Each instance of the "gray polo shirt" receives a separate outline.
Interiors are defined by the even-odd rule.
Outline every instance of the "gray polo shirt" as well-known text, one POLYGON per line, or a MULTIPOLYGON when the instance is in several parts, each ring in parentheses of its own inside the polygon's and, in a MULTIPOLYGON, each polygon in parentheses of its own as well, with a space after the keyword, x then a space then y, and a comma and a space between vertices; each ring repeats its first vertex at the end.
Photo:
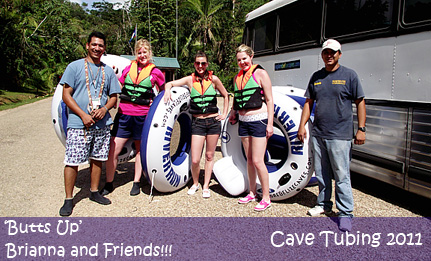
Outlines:
POLYGON ((312 99, 315 103, 314 118, 312 133, 313 136, 329 139, 351 140, 354 137, 352 103, 356 100, 365 96, 359 79, 355 71, 341 65, 335 72, 328 72, 324 68, 314 73, 310 79, 305 95, 305 97, 312 99))

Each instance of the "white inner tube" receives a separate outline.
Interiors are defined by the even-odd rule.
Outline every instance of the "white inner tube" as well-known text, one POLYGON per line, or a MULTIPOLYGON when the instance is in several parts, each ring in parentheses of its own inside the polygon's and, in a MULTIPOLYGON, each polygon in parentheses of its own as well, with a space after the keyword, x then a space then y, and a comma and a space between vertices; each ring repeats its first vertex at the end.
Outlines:
MULTIPOLYGON (((269 178, 270 196, 273 201, 282 200, 294 196, 306 186, 310 179, 313 172, 312 161, 311 148, 308 144, 309 138, 303 143, 298 140, 296 136, 299 126, 302 110, 299 102, 283 93, 276 91, 279 88, 274 88, 273 92, 274 106, 274 135, 268 141, 266 156, 265 161, 269 174, 269 178)), ((235 196, 249 190, 248 185, 247 166, 246 157, 242 147, 241 141, 238 135, 238 124, 233 125, 226 121, 223 127, 221 148, 223 156, 228 158, 216 162, 214 168, 214 173, 218 181, 227 192, 235 196), (235 184, 232 180, 236 180, 235 184)), ((261 195, 262 193, 259 180, 257 178, 257 193, 261 195)), ((306 128, 310 134, 310 124, 307 123, 306 128)))
POLYGON ((64 146, 66 145, 67 125, 67 118, 68 118, 66 106, 62 101, 63 87, 62 85, 58 84, 55 91, 52 101, 51 108, 51 114, 53 126, 56 134, 60 141, 63 145, 64 146))
POLYGON ((178 190, 185 186, 191 178, 189 173, 191 162, 190 152, 191 136, 191 116, 188 111, 190 100, 190 92, 188 87, 171 87, 171 101, 165 104, 163 99, 164 91, 159 94, 154 100, 147 115, 142 134, 141 145, 141 159, 144 175, 159 192, 170 192, 178 190), (174 153, 171 156, 171 141, 174 130, 174 124, 178 121, 180 128, 179 143, 174 153))

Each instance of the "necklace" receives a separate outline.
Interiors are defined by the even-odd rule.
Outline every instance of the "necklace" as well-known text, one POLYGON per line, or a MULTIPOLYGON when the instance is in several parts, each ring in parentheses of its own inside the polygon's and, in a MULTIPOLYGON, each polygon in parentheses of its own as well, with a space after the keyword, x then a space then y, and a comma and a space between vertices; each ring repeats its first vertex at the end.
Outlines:
MULTIPOLYGON (((92 80, 93 86, 95 89, 95 95, 96 93, 96 81, 97 81, 99 77, 100 67, 102 66, 98 66, 96 65, 98 68, 96 75, 96 76, 95 78, 90 64, 89 69, 90 69, 90 73, 92 80)), ((89 63, 91 62, 86 61, 89 63)))
MULTIPOLYGON (((88 94, 89 99, 88 110, 90 114, 93 109, 97 109, 100 107, 101 103, 101 99, 104 87, 105 81, 105 72, 103 66, 101 66, 102 68, 102 81, 101 83, 99 95, 97 95, 97 89, 95 85, 95 81, 93 81, 93 85, 95 90, 95 94, 96 98, 93 100, 91 93, 91 89, 90 87, 88 70, 89 64, 88 66, 89 61, 85 60, 85 69, 86 83, 88 94)), ((92 76, 92 72, 90 67, 90 73, 92 76)), ((97 75, 98 75, 100 67, 99 67, 97 75)))

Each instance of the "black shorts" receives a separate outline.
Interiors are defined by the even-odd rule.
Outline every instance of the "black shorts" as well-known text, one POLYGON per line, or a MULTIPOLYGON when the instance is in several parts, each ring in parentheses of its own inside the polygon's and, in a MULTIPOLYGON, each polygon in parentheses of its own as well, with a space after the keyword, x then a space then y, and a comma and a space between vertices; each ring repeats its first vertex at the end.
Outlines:
POLYGON ((221 122, 217 120, 216 121, 216 117, 206 118, 199 118, 193 117, 192 122, 192 127, 191 129, 192 135, 196 135, 203 136, 216 134, 220 135, 221 131, 221 122))
POLYGON ((268 123, 268 119, 263 119, 265 120, 261 120, 249 122, 239 121, 239 127, 238 131, 239 137, 248 137, 248 136, 261 138, 259 137, 266 137, 266 128, 268 123))

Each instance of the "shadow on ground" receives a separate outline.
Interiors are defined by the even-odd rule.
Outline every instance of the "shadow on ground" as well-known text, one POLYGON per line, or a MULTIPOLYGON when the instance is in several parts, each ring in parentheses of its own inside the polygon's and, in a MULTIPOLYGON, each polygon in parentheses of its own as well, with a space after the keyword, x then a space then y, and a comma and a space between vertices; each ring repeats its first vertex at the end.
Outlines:
MULTIPOLYGON (((80 170, 79 170, 77 179, 75 183, 75 187, 79 188, 80 190, 74 197, 74 204, 76 204, 85 198, 89 198, 90 194, 90 167, 80 170)), ((113 184, 114 189, 122 186, 134 180, 134 162, 127 162, 118 165, 113 184)), ((99 185, 99 190, 104 186, 106 178, 105 171, 103 169, 101 179, 99 185)))
POLYGON ((421 196, 394 186, 369 177, 356 173, 352 173, 351 177, 352 181, 352 186, 356 189, 362 192, 403 208, 407 209, 416 214, 427 217, 431 217, 431 208, 429 207, 431 204, 431 199, 427 198, 421 196))

